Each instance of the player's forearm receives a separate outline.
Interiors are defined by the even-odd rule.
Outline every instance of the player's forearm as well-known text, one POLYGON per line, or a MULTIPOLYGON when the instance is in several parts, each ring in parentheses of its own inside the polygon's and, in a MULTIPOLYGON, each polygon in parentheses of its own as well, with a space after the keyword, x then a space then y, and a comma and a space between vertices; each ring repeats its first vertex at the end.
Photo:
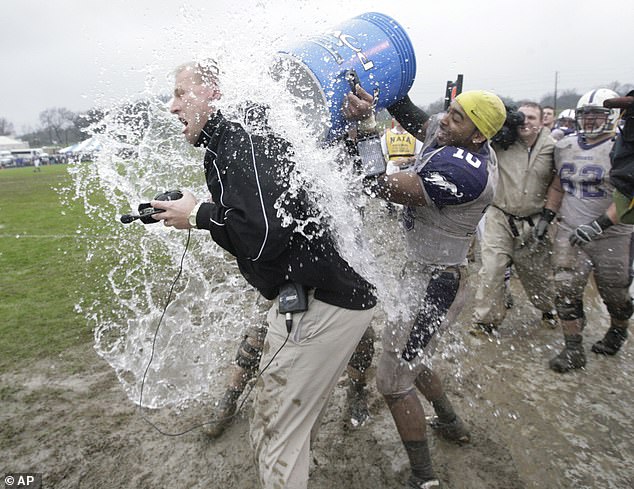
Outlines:
POLYGON ((426 205, 425 195, 418 175, 413 172, 404 171, 389 175, 383 175, 377 179, 376 194, 380 197, 391 202, 404 205, 415 206, 422 206, 426 205))
POLYGON ((556 175, 548 188, 544 208, 548 209, 556 213, 559 211, 564 196, 564 192, 560 179, 556 175))
POLYGON ((424 141, 427 127, 426 124, 429 118, 428 114, 414 104, 408 96, 405 97, 388 108, 389 113, 400 123, 405 130, 421 141, 424 141))
POLYGON ((620 222, 618 216, 615 203, 611 203, 607 210, 606 210, 605 214, 607 217, 611 222, 611 223, 616 224, 620 222))

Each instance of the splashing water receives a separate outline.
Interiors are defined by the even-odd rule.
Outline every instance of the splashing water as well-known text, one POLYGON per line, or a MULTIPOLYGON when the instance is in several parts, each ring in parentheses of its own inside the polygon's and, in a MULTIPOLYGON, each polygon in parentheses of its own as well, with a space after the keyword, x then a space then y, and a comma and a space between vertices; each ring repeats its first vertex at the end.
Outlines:
MULTIPOLYGON (((256 304, 257 293, 242 278, 233 259, 214 244, 207 232, 193 231, 187 254, 183 260, 183 270, 158 332, 157 328, 172 282, 177 275, 187 236, 185 232, 168 229, 159 224, 122 226, 117 219, 164 190, 189 188, 200 200, 208 197, 202 166, 203 150, 189 146, 182 136, 180 123, 168 111, 164 73, 170 73, 157 63, 146 67, 146 87, 142 104, 124 100, 111 103, 103 120, 92 126, 91 132, 103 147, 93 163, 77 163, 70 168, 74 181, 73 194, 84 202, 86 213, 110 236, 93 240, 88 255, 89 262, 97 253, 110 253, 115 258, 103 279, 107 283, 113 309, 104 310, 100 303, 77 305, 93 325, 96 351, 113 366, 130 399, 138 403, 143 375, 151 357, 155 332, 155 350, 143 389, 143 406, 154 408, 219 397, 224 387, 224 372, 232 361, 245 326, 261 324, 263 317, 256 304)), ((360 210, 368 203, 360 188, 360 177, 353 173, 340 146, 325 147, 313 134, 314 128, 300 110, 305 101, 292 98, 286 90, 284 80, 273 80, 269 72, 274 63, 275 49, 307 24, 305 20, 295 24, 286 23, 282 35, 270 27, 280 23, 250 25, 248 30, 234 29, 245 21, 236 17, 235 24, 220 33, 219 28, 203 49, 197 39, 190 59, 214 58, 222 72, 220 84, 223 95, 218 107, 227 118, 237 120, 245 100, 270 107, 269 124, 293 145, 298 176, 291 184, 291 192, 306 189, 324 216, 328 217, 342 254, 356 270, 377 286, 379 298, 390 317, 399 313, 402 307, 394 293, 397 289, 393 256, 385 252, 385 242, 401 242, 395 227, 377 226, 370 211, 363 219, 360 210)), ((202 22, 200 15, 183 11, 184 22, 190 30, 202 22)), ((311 18, 311 31, 320 23, 311 18)), ((172 68, 188 59, 180 59, 172 68)), ((278 210, 284 216, 283 203, 278 210)))

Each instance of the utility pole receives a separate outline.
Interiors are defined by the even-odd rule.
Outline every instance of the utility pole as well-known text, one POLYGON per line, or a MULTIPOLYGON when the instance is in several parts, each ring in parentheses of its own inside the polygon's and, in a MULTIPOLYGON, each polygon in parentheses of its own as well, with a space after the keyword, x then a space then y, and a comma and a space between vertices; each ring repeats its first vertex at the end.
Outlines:
POLYGON ((444 110, 446 111, 449 107, 451 103, 457 95, 461 94, 463 85, 463 74, 457 74, 457 81, 447 81, 446 86, 446 91, 444 101, 444 110))
POLYGON ((555 72, 555 77, 554 96, 554 100, 553 102, 555 117, 557 116, 557 97, 558 77, 558 71, 555 72))

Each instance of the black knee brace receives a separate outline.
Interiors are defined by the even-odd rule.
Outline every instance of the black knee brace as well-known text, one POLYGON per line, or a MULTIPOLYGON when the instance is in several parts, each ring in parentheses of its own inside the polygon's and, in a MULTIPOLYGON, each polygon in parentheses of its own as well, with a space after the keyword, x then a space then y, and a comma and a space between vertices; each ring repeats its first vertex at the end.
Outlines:
POLYGON ((584 318, 583 301, 581 300, 572 300, 565 297, 557 296, 555 302, 558 315, 561 320, 571 320, 582 319, 584 318))
POLYGON ((248 371, 256 371, 262 354, 264 338, 266 334, 266 327, 259 327, 257 328, 249 328, 246 333, 241 343, 236 356, 236 364, 240 367, 248 371))
POLYGON ((611 317, 618 320, 625 320, 629 319, 632 315, 634 311, 634 307, 632 303, 632 299, 630 298, 623 303, 611 304, 605 303, 608 311, 611 317))
POLYGON ((363 373, 368 369, 371 364, 374 353, 375 332, 370 325, 359 342, 353 354, 348 363, 349 366, 363 373))

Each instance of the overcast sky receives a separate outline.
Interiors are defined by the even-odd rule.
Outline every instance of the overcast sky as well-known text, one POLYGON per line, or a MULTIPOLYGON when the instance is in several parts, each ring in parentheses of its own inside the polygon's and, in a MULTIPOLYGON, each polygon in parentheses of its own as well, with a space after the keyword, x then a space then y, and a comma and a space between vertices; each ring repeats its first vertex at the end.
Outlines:
POLYGON ((394 17, 407 31, 416 50, 417 74, 410 96, 421 106, 442 98, 446 81, 464 73, 465 89, 486 88, 506 97, 537 99, 554 89, 556 71, 558 75, 558 90, 575 89, 582 92, 610 82, 634 83, 634 64, 631 54, 634 7, 631 0, 613 0, 605 3, 595 0, 536 0, 524 2, 493 0, 459 0, 447 1, 413 0, 392 1, 382 0, 184 0, 180 1, 162 0, 3 0, 0 9, 0 116, 12 123, 19 134, 39 126, 39 112, 52 107, 64 107, 76 112, 157 91, 169 90, 167 73, 179 63, 216 49, 230 49, 247 62, 254 62, 246 53, 273 51, 294 38, 322 31, 366 11, 378 11, 394 17))

